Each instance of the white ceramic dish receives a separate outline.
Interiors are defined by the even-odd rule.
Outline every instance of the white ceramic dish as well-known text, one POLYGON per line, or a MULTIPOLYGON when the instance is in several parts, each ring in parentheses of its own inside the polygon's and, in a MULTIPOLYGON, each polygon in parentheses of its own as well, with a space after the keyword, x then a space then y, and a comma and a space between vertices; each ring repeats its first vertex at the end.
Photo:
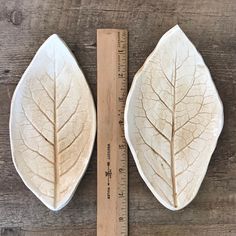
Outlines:
POLYGON ((137 73, 134 78, 127 100, 125 110, 125 135, 140 174, 147 185, 154 195, 163 205, 171 210, 177 210, 182 208, 191 202, 196 195, 199 189, 207 170, 208 165, 223 126, 223 106, 208 69, 199 53, 194 46, 182 31, 178 25, 171 29, 162 37, 154 50, 145 62, 143 66, 137 73))
POLYGON ((62 208, 69 202, 87 167, 92 151, 94 143, 96 130, 96 116, 93 98, 85 78, 74 57, 63 41, 56 35, 51 35, 40 48, 19 82, 15 91, 12 99, 10 119, 10 133, 12 156, 16 169, 26 185, 46 206, 52 210, 58 210, 62 208))

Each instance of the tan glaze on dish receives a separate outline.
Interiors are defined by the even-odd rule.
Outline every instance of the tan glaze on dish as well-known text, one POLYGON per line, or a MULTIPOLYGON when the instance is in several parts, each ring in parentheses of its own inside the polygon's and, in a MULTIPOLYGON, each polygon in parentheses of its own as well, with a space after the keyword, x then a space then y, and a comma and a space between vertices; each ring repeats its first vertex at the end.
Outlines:
POLYGON ((175 26, 163 36, 150 56, 148 57, 143 66, 136 74, 130 91, 127 99, 125 111, 125 135, 128 143, 133 155, 140 174, 154 195, 163 205, 171 210, 178 210, 184 207, 191 202, 197 193, 204 177, 210 160, 223 126, 223 106, 213 82, 210 73, 201 56, 193 45, 180 28, 179 26, 175 26))
POLYGON ((90 90, 84 76, 72 54, 63 41, 56 35, 52 35, 40 48, 22 77, 16 89, 12 100, 10 120, 10 133, 12 154, 14 163, 17 170, 24 182, 29 188, 46 206, 52 210, 58 210, 65 206, 71 198, 87 167, 94 143, 96 128, 96 119, 94 103, 90 90))

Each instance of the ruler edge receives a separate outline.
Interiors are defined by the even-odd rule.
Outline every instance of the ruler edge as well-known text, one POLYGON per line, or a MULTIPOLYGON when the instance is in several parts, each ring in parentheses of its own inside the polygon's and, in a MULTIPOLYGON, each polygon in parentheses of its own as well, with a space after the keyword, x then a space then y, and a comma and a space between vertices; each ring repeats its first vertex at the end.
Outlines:
MULTIPOLYGON (((103 32, 112 32, 110 33, 116 32, 116 33, 120 32, 124 32, 126 37, 126 42, 125 40, 126 48, 126 73, 127 87, 126 100, 128 95, 129 89, 129 73, 128 69, 129 65, 129 39, 129 33, 128 29, 116 28, 99 28, 97 29, 96 30, 96 43, 99 43, 98 42, 98 36, 103 32)), ((129 235, 129 188, 129 177, 128 179, 129 173, 129 153, 128 144, 125 138, 126 137, 124 137, 127 147, 127 158, 126 162, 127 162, 126 188, 126 221, 127 235, 129 235)), ((97 201, 96 224, 98 226, 98 173, 99 175, 98 168, 98 152, 97 155, 97 193, 97 201)), ((97 48, 96 52, 97 52, 96 58, 96 62, 97 70, 96 68, 97 81, 98 83, 98 44, 97 44, 97 48)), ((98 113, 97 115, 97 129, 98 127, 98 113)), ((97 85, 97 96, 98 94, 98 84, 97 85)), ((96 229, 96 233, 98 233, 98 227, 96 229)), ((98 95, 97 97, 97 106, 98 104, 98 95)), ((125 132, 123 126, 123 133, 125 132)), ((98 111, 98 105, 96 110, 98 111)), ((98 128, 97 130, 97 135, 98 133, 98 128)), ((97 146, 97 151, 98 149, 98 144, 97 146)), ((125 100, 124 107, 126 102, 125 100)), ((124 121, 124 116, 123 119, 124 121)), ((98 135, 97 138, 98 140, 98 135)))

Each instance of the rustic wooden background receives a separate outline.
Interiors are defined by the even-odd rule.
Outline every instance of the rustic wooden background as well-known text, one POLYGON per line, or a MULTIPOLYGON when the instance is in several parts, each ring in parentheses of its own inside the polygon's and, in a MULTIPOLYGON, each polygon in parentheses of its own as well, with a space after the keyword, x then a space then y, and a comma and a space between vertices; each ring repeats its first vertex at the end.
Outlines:
POLYGON ((167 236, 212 235, 217 236, 236 235, 236 82, 236 0, 123 0, 99 0, 0 0, 0 234, 4 236, 14 235, 27 236, 65 235, 72 236, 78 235, 87 236, 96 235, 96 147, 88 169, 71 202, 60 212, 54 213, 47 209, 25 186, 16 172, 12 162, 9 143, 9 133, 8 128, 10 101, 14 90, 22 74, 30 62, 36 51, 48 36, 54 33, 58 34, 65 40, 76 56, 85 74, 96 101, 96 28, 127 28, 129 32, 129 82, 153 49, 163 33, 178 23, 201 52, 210 70, 224 104, 225 116, 225 125, 216 150, 212 158, 207 174, 196 198, 189 206, 179 212, 172 212, 164 208, 153 196, 140 177, 131 155, 129 159, 129 220, 130 236, 162 235, 167 236))

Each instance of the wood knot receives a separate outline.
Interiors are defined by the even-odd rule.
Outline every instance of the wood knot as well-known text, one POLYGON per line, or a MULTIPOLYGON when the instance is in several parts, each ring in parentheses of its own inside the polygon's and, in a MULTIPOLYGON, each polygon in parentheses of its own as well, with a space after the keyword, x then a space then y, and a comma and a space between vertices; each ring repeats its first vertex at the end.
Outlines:
POLYGON ((11 12, 10 19, 11 23, 15 25, 19 25, 21 24, 23 19, 22 12, 20 11, 15 10, 11 12))
POLYGON ((7 74, 11 71, 9 69, 5 69, 4 72, 6 74, 7 74))

